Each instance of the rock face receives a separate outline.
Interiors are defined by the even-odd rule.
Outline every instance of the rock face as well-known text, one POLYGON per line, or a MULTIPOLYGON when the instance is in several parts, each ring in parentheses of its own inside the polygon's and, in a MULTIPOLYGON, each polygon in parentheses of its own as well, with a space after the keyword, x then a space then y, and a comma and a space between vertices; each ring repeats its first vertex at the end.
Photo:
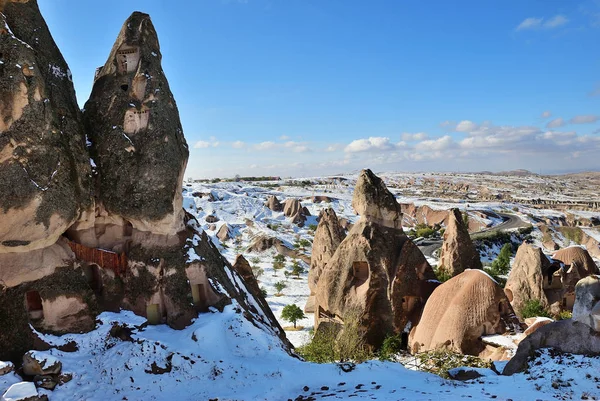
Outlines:
POLYGON ((369 170, 363 170, 358 179, 353 200, 357 212, 364 213, 335 251, 322 270, 315 290, 315 326, 317 331, 321 325, 338 325, 342 330, 345 317, 357 317, 362 328, 366 344, 377 349, 387 335, 405 332, 419 321, 422 309, 428 297, 438 283, 435 274, 423 255, 402 230, 400 224, 402 217, 399 205, 380 179, 369 170))
POLYGON ((306 217, 311 215, 307 208, 302 206, 299 199, 290 199, 285 200, 283 208, 284 215, 291 218, 292 222, 299 225, 301 227, 303 226, 306 220, 306 217))
POLYGON ((122 218, 138 230, 161 234, 182 230, 182 180, 188 157, 188 149, 183 133, 176 104, 161 66, 161 54, 157 35, 149 16, 135 11, 124 24, 105 65, 97 72, 91 96, 85 106, 84 119, 91 144, 90 152, 97 166, 96 182, 98 187, 97 206, 105 209, 107 216, 115 220, 122 218))
POLYGON ((573 319, 562 320, 543 326, 527 337, 520 343, 515 355, 505 367, 503 374, 510 375, 525 370, 528 365, 528 359, 536 349, 545 348, 553 348, 559 352, 589 355, 600 355, 600 276, 590 276, 577 283, 576 288, 576 301, 573 311, 573 319))
POLYGON ((319 223, 316 230, 313 243, 309 274, 308 275, 308 283, 311 293, 305 308, 305 312, 310 313, 314 313, 314 301, 318 280, 322 271, 346 235, 344 230, 341 226, 334 210, 330 208, 322 210, 319 215, 319 223))
POLYGON ((266 201, 265 206, 271 210, 276 212, 280 212, 283 211, 283 206, 275 195, 271 195, 267 198, 267 203, 266 201))
POLYGON ((463 220, 461 212, 457 209, 452 209, 449 214, 447 226, 444 235, 444 241, 442 246, 439 265, 441 269, 453 277, 467 269, 482 269, 482 265, 479 254, 472 242, 469 234, 468 229, 463 220))
POLYGON ((595 331, 600 333, 600 276, 592 275, 581 280, 577 283, 575 288, 576 296, 575 305, 573 309, 573 320, 583 323, 589 326, 595 331))
POLYGON ((85 147, 85 135, 69 69, 40 14, 36 1, 18 2, 9 0, 0 2, 0 219, 0 253, 26 252, 52 245, 65 230, 78 219, 80 212, 91 205, 90 186, 90 166, 85 147))
MULTIPOLYGON (((15 165, 21 169, 59 158, 60 164, 35 199, 37 206, 20 210, 22 203, 29 205, 29 195, 25 192, 2 197, 0 202, 21 200, 17 205, 0 204, 0 237, 4 242, 5 224, 18 226, 14 212, 23 213, 22 241, 13 237, 0 248, 0 360, 17 361, 40 341, 31 329, 58 334, 93 330, 98 312, 127 309, 147 318, 149 324, 165 323, 176 329, 185 327, 199 313, 214 308, 221 310, 235 299, 245 318, 280 338, 284 349, 289 350, 291 346, 261 294, 243 279, 221 255, 193 217, 184 213, 181 200, 182 175, 187 159, 187 150, 175 104, 162 71, 157 37, 149 17, 136 11, 125 23, 106 65, 99 71, 85 115, 91 152, 98 166, 96 171, 95 206, 89 198, 90 188, 79 173, 89 171, 89 159, 79 118, 77 105, 64 62, 53 43, 34 0, 22 2, 0 2, 7 21, 22 41, 40 42, 40 50, 32 50, 14 37, 5 25, 0 25, 0 46, 11 45, 0 56, 23 65, 32 57, 24 74, 35 73, 25 79, 28 93, 32 89, 33 96, 23 108, 20 118, 3 118, 3 124, 11 124, 1 136, 22 149, 13 154, 2 145, 0 168, 1 192, 11 185, 15 165), (26 241, 28 228, 35 227, 35 219, 42 219, 44 229, 26 241), (18 135, 32 135, 35 124, 39 143, 18 135), (29 159, 27 163, 14 159, 14 154, 29 159), (35 93, 39 89, 42 101, 38 106, 35 93)), ((11 105, 11 116, 17 116, 11 105)))
POLYGON ((511 306, 501 287, 482 270, 468 270, 445 282, 437 287, 427 302, 421 320, 417 326, 411 331, 409 341, 411 352, 416 353, 439 349, 446 349, 465 354, 478 355, 485 350, 485 345, 479 338, 484 335, 501 334, 520 327, 511 306))
POLYGON ((553 258, 562 262, 565 264, 577 269, 583 277, 592 274, 598 274, 598 268, 586 249, 574 246, 560 250, 553 254, 553 258))

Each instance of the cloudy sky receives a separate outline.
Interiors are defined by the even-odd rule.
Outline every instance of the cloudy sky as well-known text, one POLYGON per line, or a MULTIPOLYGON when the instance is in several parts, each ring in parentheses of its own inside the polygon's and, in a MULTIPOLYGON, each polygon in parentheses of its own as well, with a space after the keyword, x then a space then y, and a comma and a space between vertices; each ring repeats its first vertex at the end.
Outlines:
POLYGON ((134 9, 150 13, 159 34, 164 68, 177 101, 190 151, 187 175, 196 178, 241 175, 298 176, 341 173, 367 167, 380 171, 494 171, 524 168, 543 173, 600 169, 600 0, 407 1, 393 0, 140 0, 91 2, 76 0, 39 0, 41 9, 73 73, 81 106, 90 94, 95 67, 103 65, 122 23, 134 9))

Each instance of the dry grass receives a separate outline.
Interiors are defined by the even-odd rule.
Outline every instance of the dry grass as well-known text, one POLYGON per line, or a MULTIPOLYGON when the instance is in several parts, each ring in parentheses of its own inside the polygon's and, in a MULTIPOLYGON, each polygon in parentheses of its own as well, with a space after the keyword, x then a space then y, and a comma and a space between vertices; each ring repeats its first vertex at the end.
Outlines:
POLYGON ((286 331, 302 331, 304 328, 304 326, 299 326, 295 327, 291 326, 286 326, 282 328, 286 331))

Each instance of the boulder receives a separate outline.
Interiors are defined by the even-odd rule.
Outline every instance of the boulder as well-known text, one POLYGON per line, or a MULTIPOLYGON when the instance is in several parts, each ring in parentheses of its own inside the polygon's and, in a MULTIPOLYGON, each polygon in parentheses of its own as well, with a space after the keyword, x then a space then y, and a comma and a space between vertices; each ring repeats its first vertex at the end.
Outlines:
POLYGON ((246 250, 246 252, 256 253, 260 253, 274 247, 277 252, 287 257, 295 258, 303 260, 305 263, 310 264, 311 258, 305 254, 293 249, 288 248, 282 241, 277 238, 271 237, 265 235, 261 235, 256 238, 246 250))
POLYGON ((1 401, 48 401, 48 397, 45 395, 39 395, 34 383, 30 382, 20 382, 14 384, 10 386, 6 392, 1 396, 1 401))
POLYGON ((161 234, 167 234, 183 230, 182 182, 189 151, 184 137, 177 107, 161 64, 162 57, 157 35, 149 15, 135 11, 125 22, 108 57, 106 64, 97 71, 90 99, 85 103, 84 120, 91 145, 90 152, 97 166, 97 183, 96 200, 107 212, 109 216, 119 216, 131 223, 134 229, 161 234))
POLYGON ((300 200, 289 198, 284 203, 284 216, 291 217, 291 221, 301 227, 304 226, 305 220, 306 222, 306 217, 311 215, 307 208, 302 206, 300 200))
POLYGON ((223 242, 228 240, 231 238, 230 234, 230 230, 228 225, 223 223, 217 232, 216 236, 223 242))
POLYGON ((541 249, 529 244, 523 243, 518 249, 504 290, 511 304, 518 316, 521 316, 521 310, 529 300, 539 300, 543 307, 548 308, 550 304, 545 292, 544 287, 545 280, 550 283, 554 280, 560 280, 560 278, 556 278, 551 270, 551 263, 544 254, 541 249))
POLYGON ((8 362, 0 361, 0 376, 1 376, 5 375, 14 371, 14 365, 10 362, 8 362))
POLYGON ((401 206, 385 185, 385 183, 370 170, 366 169, 361 171, 355 187, 352 202, 352 206, 358 215, 366 220, 382 226, 402 230, 402 217, 401 206))
POLYGON ((450 211, 442 245, 440 257, 439 268, 451 276, 455 276, 467 269, 483 269, 479 254, 472 241, 469 234, 468 228, 463 219, 460 210, 455 208, 450 211))
POLYGON ((363 170, 359 176, 352 204, 364 213, 322 268, 315 292, 315 326, 318 331, 321 324, 339 324, 342 328, 345 319, 357 318, 364 333, 365 344, 373 348, 379 348, 386 336, 405 332, 418 323, 424 303, 438 283, 435 274, 423 255, 402 230, 399 224, 401 217, 399 205, 394 206, 395 199, 378 177, 368 170, 363 170))
POLYGON ((576 296, 572 319, 590 326, 595 332, 600 332, 600 276, 596 275, 591 275, 581 280, 576 284, 575 289, 576 296))
POLYGON ((481 341, 481 336, 497 334, 503 334, 509 331, 519 329, 519 323, 508 300, 499 284, 483 271, 484 270, 467 270, 445 282, 435 289, 427 301, 420 322, 410 333, 409 344, 412 353, 416 353, 440 349, 447 349, 455 352, 477 356, 485 350, 485 344, 481 341))
POLYGON ((213 215, 208 215, 205 219, 206 222, 209 223, 215 223, 219 221, 220 219, 217 217, 213 215))
POLYGON ((23 355, 23 362, 22 367, 24 375, 32 376, 57 375, 61 373, 62 369, 62 363, 56 358, 50 355, 35 351, 30 351, 23 355))
POLYGON ((311 294, 305 308, 305 312, 310 313, 314 313, 314 298, 318 280, 322 270, 334 253, 346 235, 340 224, 335 212, 332 208, 322 209, 319 215, 319 222, 314 236, 310 266, 308 277, 308 283, 311 294))
POLYGON ((0 1, 0 53, 2 61, 0 71, 0 222, 0 253, 27 252, 52 245, 79 216, 83 211, 92 207, 91 186, 91 169, 80 111, 77 102, 69 68, 56 45, 40 12, 36 0, 24 1, 0 1))
POLYGON ((271 210, 276 212, 280 212, 283 211, 283 206, 275 195, 271 195, 267 197, 267 201, 264 205, 271 210))
POLYGON ((572 266, 576 266, 582 278, 592 274, 599 274, 598 268, 586 249, 576 246, 571 247, 560 250, 553 254, 553 258, 562 262, 566 265, 572 266))

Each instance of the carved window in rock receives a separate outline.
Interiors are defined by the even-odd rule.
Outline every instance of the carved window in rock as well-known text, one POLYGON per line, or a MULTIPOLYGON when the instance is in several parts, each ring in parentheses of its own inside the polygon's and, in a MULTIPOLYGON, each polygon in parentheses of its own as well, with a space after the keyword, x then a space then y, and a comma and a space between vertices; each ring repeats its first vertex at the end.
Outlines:
POLYGON ((126 111, 123 126, 125 134, 134 134, 138 132, 146 129, 148 125, 150 113, 148 109, 143 110, 131 109, 126 111))
POLYGON ((162 319, 161 308, 159 304, 148 304, 146 308, 146 317, 149 324, 156 325, 162 323, 162 319))
POLYGON ((123 235, 126 237, 131 237, 133 233, 133 226, 131 222, 127 221, 126 221, 123 227, 123 235))
POLYGON ((43 310, 43 305, 41 297, 38 291, 28 291, 25 296, 26 307, 29 315, 29 319, 33 321, 34 320, 38 320, 43 319, 44 315, 43 310))
POLYGON ((359 261, 357 262, 353 262, 353 273, 354 281, 355 285, 359 285, 363 283, 368 279, 369 275, 369 267, 367 262, 363 261, 359 261))
POLYGON ((84 273, 87 279, 89 285, 96 295, 100 295, 102 293, 103 285, 101 271, 97 264, 90 264, 85 266, 84 273))
POLYGON ((135 47, 121 47, 117 52, 117 66, 118 72, 123 74, 125 73, 134 72, 137 68, 140 60, 139 49, 135 47))

